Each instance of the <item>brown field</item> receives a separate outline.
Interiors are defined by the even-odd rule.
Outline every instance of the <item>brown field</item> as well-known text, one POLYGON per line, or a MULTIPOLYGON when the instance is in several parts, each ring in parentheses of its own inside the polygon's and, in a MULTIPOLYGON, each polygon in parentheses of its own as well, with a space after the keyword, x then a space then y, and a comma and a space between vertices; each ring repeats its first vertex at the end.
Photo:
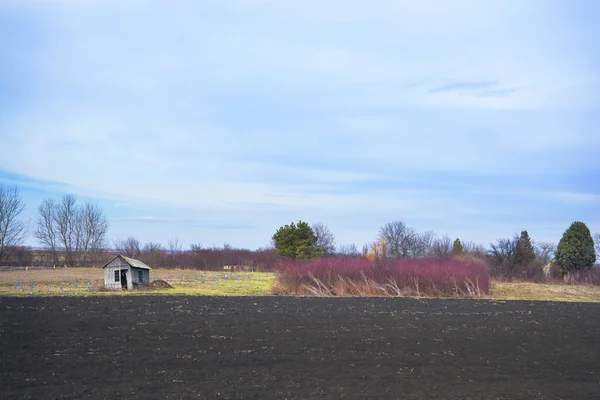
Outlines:
POLYGON ((490 293, 487 297, 491 299, 514 300, 532 300, 555 301, 582 302, 600 302, 600 286, 586 285, 550 284, 525 282, 507 282, 491 281, 490 293))
MULTIPOLYGON (((49 270, 40 270, 0 271, 0 296, 22 296, 41 295, 45 296, 76 295, 127 295, 148 294, 148 291, 135 291, 131 292, 111 291, 104 290, 103 268, 58 268, 49 270), (22 290, 15 285, 19 279, 22 283, 22 290), (34 285, 32 294, 31 287, 32 282, 34 285)), ((156 269, 151 271, 151 280, 159 279, 171 283, 173 289, 157 289, 150 292, 156 294, 191 295, 260 295, 271 294, 271 290, 274 280, 274 274, 263 272, 247 272, 230 274, 225 272, 184 270, 164 270, 156 269)))
MULTIPOLYGON (((103 290, 103 270, 99 268, 58 268, 47 270, 38 270, 0 271, 0 296, 31 296, 30 285, 34 284, 33 295, 55 296, 68 295, 122 295, 141 294, 142 292, 111 292, 103 290), (15 286, 19 278, 22 283, 22 291, 15 286), (77 281, 77 288, 73 285, 77 281)), ((151 279, 160 279, 170 283, 174 289, 159 289, 151 291, 156 294, 191 295, 274 295, 274 285, 275 281, 273 273, 235 273, 227 279, 225 272, 185 270, 163 270, 157 269, 151 271, 151 279)), ((532 283, 528 282, 509 282, 491 281, 490 293, 482 298, 498 300, 528 300, 586 302, 600 302, 600 286, 532 283)))

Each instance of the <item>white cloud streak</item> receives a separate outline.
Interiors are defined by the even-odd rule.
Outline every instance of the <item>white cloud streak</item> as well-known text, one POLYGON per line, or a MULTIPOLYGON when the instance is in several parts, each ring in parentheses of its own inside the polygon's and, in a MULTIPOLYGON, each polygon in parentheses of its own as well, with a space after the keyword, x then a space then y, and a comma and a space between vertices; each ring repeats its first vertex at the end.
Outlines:
MULTIPOLYGON (((62 182, 80 193, 118 200, 204 210, 224 215, 265 205, 278 211, 253 216, 235 215, 249 225, 261 218, 270 226, 299 214, 342 222, 368 209, 374 225, 397 214, 413 215, 416 221, 431 220, 431 209, 462 215, 482 215, 484 207, 461 193, 393 184, 373 191, 368 184, 421 174, 471 173, 508 176, 592 173, 599 170, 591 154, 600 149, 598 110, 598 66, 586 57, 590 49, 573 45, 580 34, 560 4, 543 1, 509 1, 494 3, 471 0, 421 2, 381 0, 368 3, 314 0, 183 2, 167 7, 161 2, 65 1, 3 3, 0 10, 14 17, 11 42, 0 40, 10 67, 0 85, 16 85, 16 96, 0 100, 10 106, 0 117, 0 136, 3 146, 12 149, 0 159, 0 169, 43 180, 62 182)), ((597 195, 581 188, 557 187, 554 201, 589 205, 597 195)))

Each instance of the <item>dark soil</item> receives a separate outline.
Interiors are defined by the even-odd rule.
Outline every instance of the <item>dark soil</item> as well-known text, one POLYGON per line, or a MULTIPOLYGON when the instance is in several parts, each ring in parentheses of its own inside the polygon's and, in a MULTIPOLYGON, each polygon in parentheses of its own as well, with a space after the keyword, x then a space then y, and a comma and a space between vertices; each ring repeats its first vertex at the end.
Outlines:
POLYGON ((0 399, 7 399, 272 399, 600 399, 600 305, 592 304, 528 302, 496 302, 465 300, 345 299, 136 296, 120 297, 0 298, 0 399))
POLYGON ((173 288, 169 283, 163 280, 155 280, 143 288, 148 289, 164 289, 173 288))

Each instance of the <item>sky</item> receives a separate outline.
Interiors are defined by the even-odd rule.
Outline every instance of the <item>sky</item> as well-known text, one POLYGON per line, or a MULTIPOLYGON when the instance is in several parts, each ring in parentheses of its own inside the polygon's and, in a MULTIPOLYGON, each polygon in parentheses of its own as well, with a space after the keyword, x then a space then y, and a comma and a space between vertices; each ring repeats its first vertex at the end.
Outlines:
MULTIPOLYGON (((91 199, 102 207, 110 222, 108 242, 133 236, 144 242, 166 242, 177 237, 186 248, 191 244, 256 248, 267 246, 276 228, 297 220, 325 223, 336 236, 336 243, 362 245, 374 240, 381 225, 398 219, 420 231, 431 231, 483 244, 527 230, 534 240, 556 242, 573 221, 584 221, 593 232, 600 232, 600 85, 600 3, 595 1, 513 0, 494 2, 475 0, 371 0, 222 0, 218 1, 0 0, 0 184, 19 186, 27 205, 22 217, 34 222, 42 199, 74 193, 81 202, 91 199)), ((30 236, 27 244, 40 245, 30 236)))

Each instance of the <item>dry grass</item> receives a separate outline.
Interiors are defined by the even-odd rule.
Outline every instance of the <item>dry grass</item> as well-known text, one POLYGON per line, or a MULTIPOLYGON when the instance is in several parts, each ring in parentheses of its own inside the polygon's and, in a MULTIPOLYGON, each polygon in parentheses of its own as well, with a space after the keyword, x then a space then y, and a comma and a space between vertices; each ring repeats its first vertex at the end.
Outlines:
POLYGON ((415 297, 480 297, 488 292, 490 275, 482 264, 466 260, 462 261, 451 259, 429 258, 415 259, 389 260, 380 264, 362 257, 336 257, 277 265, 279 280, 274 288, 275 294, 286 295, 306 295, 322 297, 354 297, 377 296, 396 297, 400 296, 415 297))
POLYGON ((213 271, 171 270, 151 270, 151 280, 158 279, 164 280, 172 285, 173 289, 160 289, 128 292, 124 291, 112 291, 104 290, 103 272, 102 268, 76 268, 70 269, 60 268, 55 270, 39 270, 0 272, 0 296, 21 296, 40 295, 49 296, 72 295, 128 295, 151 294, 196 295, 265 295, 270 294, 274 280, 274 274, 258 273, 238 273, 230 275, 213 271), (15 286, 19 279, 22 284, 22 289, 15 286), (31 283, 35 284, 31 293, 31 283), (77 283, 76 288, 73 281, 77 283))
POLYGON ((382 283, 370 278, 362 272, 360 281, 339 275, 333 279, 329 279, 326 283, 309 273, 310 282, 299 283, 295 275, 281 275, 273 287, 273 293, 277 295, 328 297, 461 297, 480 298, 485 295, 477 283, 469 280, 461 281, 454 279, 450 280, 448 285, 442 288, 431 285, 424 291, 421 287, 418 277, 402 284, 391 278, 382 283))
POLYGON ((492 281, 490 287, 490 293, 486 298, 502 300, 532 300, 555 301, 580 302, 600 302, 600 286, 584 285, 550 284, 523 282, 506 282, 492 281))
MULTIPOLYGON (((163 279, 175 288, 146 291, 122 292, 103 291, 103 270, 99 268, 80 268, 70 269, 60 268, 55 270, 39 270, 0 272, 0 296, 30 296, 30 284, 34 283, 33 295, 130 295, 154 293, 159 294, 215 295, 268 295, 276 291, 274 275, 270 272, 267 279, 266 273, 244 273, 236 274, 228 280, 223 273, 211 271, 169 270, 151 270, 151 279, 163 279), (23 284, 23 292, 15 287, 18 278, 23 284), (73 284, 73 280, 77 280, 77 288, 73 284), (88 290, 88 278, 90 282, 90 290, 88 290)), ((588 302, 600 302, 600 286, 532 283, 526 282, 506 282, 492 281, 489 294, 482 297, 497 300, 530 300, 588 302)), ((370 295, 372 291, 361 285, 352 285, 340 283, 338 289, 345 296, 370 295)), ((393 292, 395 289, 391 285, 382 285, 382 289, 393 292)), ((416 293, 396 293, 396 295, 416 296, 416 293)), ((326 295, 326 293, 312 293, 308 292, 304 295, 326 295)))

